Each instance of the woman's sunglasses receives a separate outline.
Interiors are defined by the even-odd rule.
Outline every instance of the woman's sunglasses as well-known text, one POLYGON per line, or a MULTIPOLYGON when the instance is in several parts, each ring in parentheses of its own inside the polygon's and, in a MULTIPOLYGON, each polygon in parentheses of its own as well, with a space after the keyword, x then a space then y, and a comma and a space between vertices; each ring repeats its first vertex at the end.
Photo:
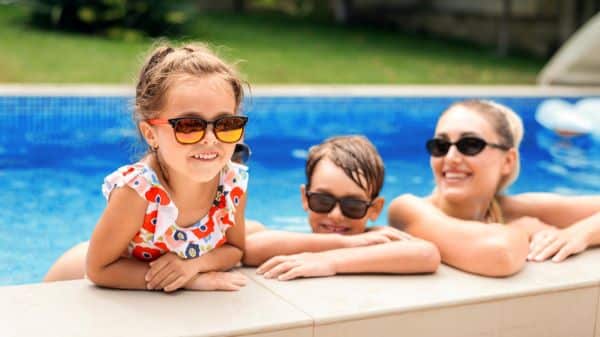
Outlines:
POLYGON ((185 117, 169 119, 151 119, 146 121, 152 125, 157 125, 170 124, 174 130, 174 134, 177 141, 182 144, 194 144, 199 142, 205 137, 207 128, 209 124, 213 124, 213 133, 218 140, 225 143, 236 143, 242 138, 245 124, 247 123, 248 117, 242 116, 223 116, 212 121, 208 121, 198 117, 185 117))
POLYGON ((353 219, 360 219, 364 217, 368 209, 373 204, 370 202, 350 197, 337 198, 331 194, 325 193, 307 191, 306 194, 308 201, 308 205, 311 210, 318 213, 328 213, 334 209, 335 205, 339 202, 342 214, 347 217, 353 219))
POLYGON ((426 146, 427 150, 432 157, 440 157, 444 156, 448 153, 451 146, 455 145, 460 153, 469 156, 474 156, 483 151, 486 146, 506 150, 510 149, 510 147, 505 145, 489 143, 482 139, 477 137, 464 137, 455 142, 452 142, 446 139, 438 138, 434 138, 427 141, 426 146))

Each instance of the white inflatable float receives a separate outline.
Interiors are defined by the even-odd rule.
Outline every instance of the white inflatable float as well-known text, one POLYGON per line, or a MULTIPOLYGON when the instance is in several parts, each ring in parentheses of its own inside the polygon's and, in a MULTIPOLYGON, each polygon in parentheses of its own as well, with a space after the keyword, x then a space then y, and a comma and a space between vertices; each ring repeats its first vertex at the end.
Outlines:
POLYGON ((540 104, 536 112, 535 118, 540 124, 549 129, 564 137, 569 137, 587 134, 592 134, 600 136, 600 98, 589 98, 580 100, 576 104, 572 104, 564 100, 558 99, 549 99, 540 104))

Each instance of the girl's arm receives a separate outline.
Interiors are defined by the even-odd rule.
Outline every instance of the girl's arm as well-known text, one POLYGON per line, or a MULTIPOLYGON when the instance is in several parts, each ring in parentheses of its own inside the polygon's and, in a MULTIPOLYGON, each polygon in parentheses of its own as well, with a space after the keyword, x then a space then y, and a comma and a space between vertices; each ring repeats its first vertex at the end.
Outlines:
POLYGON ((316 253, 308 253, 285 256, 278 256, 268 261, 257 270, 258 274, 263 274, 268 278, 276 278, 280 280, 289 280, 300 277, 307 277, 328 276, 345 273, 392 273, 396 274, 415 273, 430 273, 436 270, 440 262, 440 256, 436 247, 430 243, 415 238, 408 240, 396 241, 372 246, 337 249, 316 253))
POLYGON ((392 230, 384 231, 375 231, 353 235, 306 233, 298 233, 282 231, 276 231, 264 230, 266 231, 257 232, 249 236, 246 241, 246 250, 243 261, 244 264, 250 266, 258 266, 273 257, 280 255, 289 255, 307 252, 320 252, 334 249, 356 247, 372 245, 388 242, 401 239, 401 233, 396 233, 392 230))
POLYGON ((146 289, 146 283, 144 278, 149 268, 148 264, 134 259, 122 258, 122 254, 126 249, 129 242, 139 229, 147 207, 147 201, 140 198, 136 191, 128 187, 116 188, 111 194, 108 204, 92 234, 87 255, 86 272, 88 278, 97 285, 107 287, 125 289, 146 289))
POLYGON ((411 195, 404 195, 394 199, 389 208, 389 221, 392 226, 403 229, 413 235, 434 243, 438 248, 441 254, 442 261, 452 266, 469 272, 487 276, 507 276, 518 272, 525 264, 528 251, 528 236, 526 232, 517 228, 498 224, 487 224, 476 221, 466 221, 448 216, 427 201, 411 195))

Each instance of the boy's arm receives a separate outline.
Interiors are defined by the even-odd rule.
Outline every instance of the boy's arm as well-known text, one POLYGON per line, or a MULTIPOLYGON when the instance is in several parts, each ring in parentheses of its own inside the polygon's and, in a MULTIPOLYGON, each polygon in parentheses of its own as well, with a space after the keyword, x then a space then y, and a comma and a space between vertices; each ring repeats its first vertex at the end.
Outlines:
POLYGON ((321 252, 334 249, 358 247, 374 245, 405 239, 406 234, 392 228, 388 228, 388 230, 376 230, 354 235, 345 235, 330 233, 325 234, 313 233, 299 233, 280 231, 267 231, 257 232, 247 237, 246 242, 246 248, 243 263, 249 266, 258 266, 274 256, 283 255, 289 255, 310 252, 321 252))
POLYGON ((337 249, 316 253, 310 253, 285 256, 278 256, 268 261, 257 270, 258 274, 263 274, 268 278, 276 278, 280 280, 289 280, 300 277, 314 277, 348 273, 391 273, 395 274, 416 273, 428 273, 436 270, 440 262, 440 256, 436 247, 432 244, 423 240, 412 239, 370 246, 337 249))
POLYGON ((255 233, 246 238, 246 250, 243 259, 244 264, 250 266, 258 266, 274 256, 281 255, 288 255, 306 252, 318 252, 340 248, 347 247, 349 243, 346 237, 336 234, 294 233, 296 232, 276 231, 267 230, 255 233))

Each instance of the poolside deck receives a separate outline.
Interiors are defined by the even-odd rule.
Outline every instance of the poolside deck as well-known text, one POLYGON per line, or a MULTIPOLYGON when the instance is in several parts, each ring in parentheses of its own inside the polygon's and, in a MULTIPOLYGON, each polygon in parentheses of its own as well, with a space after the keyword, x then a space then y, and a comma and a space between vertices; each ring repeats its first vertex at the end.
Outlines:
POLYGON ((600 337, 600 249, 594 249, 560 263, 529 263, 523 271, 513 277, 500 279, 474 276, 443 265, 434 275, 395 276, 387 275, 341 276, 283 282, 268 280, 256 275, 251 267, 240 270, 252 279, 240 292, 200 292, 182 291, 172 294, 157 292, 112 290, 95 287, 87 281, 76 281, 0 287, 1 336, 187 336, 349 336, 511 336, 577 336, 600 337))

